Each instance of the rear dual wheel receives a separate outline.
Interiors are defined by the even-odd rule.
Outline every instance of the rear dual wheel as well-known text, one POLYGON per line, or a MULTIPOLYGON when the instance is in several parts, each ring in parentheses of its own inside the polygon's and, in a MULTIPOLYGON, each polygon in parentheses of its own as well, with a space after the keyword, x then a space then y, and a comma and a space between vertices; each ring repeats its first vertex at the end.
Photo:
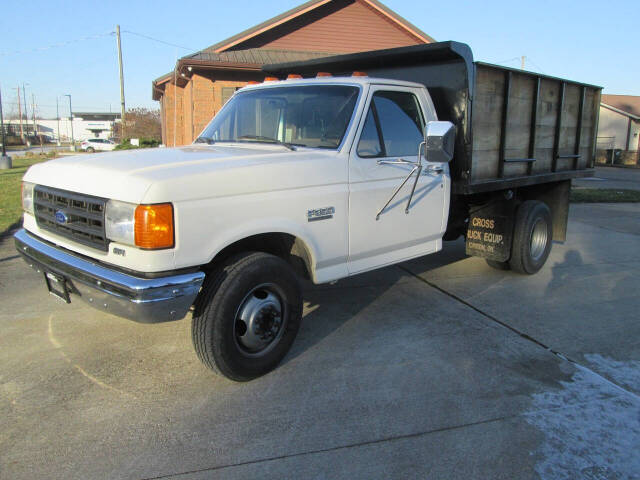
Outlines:
POLYGON ((235 381, 246 381, 263 375, 277 366, 289 350, 298 332, 302 315, 302 300, 301 289, 296 275, 288 263, 276 256, 259 252, 241 254, 230 259, 215 271, 208 275, 197 301, 192 321, 192 339, 197 355, 207 367, 235 381))
POLYGON ((551 214, 547 205, 541 201, 529 200, 522 203, 518 208, 516 214, 511 250, 511 256, 509 261, 503 262, 487 260, 488 265, 499 270, 512 270, 524 274, 536 274, 546 262, 551 251, 553 234, 551 214))

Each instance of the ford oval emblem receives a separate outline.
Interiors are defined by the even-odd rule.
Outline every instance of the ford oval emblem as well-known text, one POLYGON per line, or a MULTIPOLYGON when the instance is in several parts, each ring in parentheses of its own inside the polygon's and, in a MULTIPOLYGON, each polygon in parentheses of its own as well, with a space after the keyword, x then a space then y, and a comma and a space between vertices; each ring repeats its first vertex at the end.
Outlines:
POLYGON ((61 224, 65 224, 68 222, 68 218, 66 214, 61 210, 59 210, 55 212, 55 219, 57 223, 61 224))

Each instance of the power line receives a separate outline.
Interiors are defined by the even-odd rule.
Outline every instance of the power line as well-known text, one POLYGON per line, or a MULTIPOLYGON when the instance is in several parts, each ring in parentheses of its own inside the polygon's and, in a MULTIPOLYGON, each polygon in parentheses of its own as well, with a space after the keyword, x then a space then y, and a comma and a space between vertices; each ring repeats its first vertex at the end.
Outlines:
POLYGON ((41 52, 56 48, 65 47, 73 44, 101 38, 114 35, 113 31, 104 33, 87 36, 80 38, 57 43, 49 45, 43 47, 39 47, 31 49, 14 51, 0 52, 0 56, 21 55, 21 54, 41 52))
POLYGON ((498 64, 502 64, 509 63, 516 60, 520 60, 522 58, 520 57, 515 57, 496 62, 493 63, 498 64))
MULTIPOLYGON (((8 51, 0 52, 0 56, 20 55, 30 53, 35 53, 45 51, 52 49, 65 47, 74 44, 79 43, 115 35, 115 31, 110 31, 104 33, 91 35, 79 38, 56 43, 50 45, 23 50, 8 51)), ((180 48, 189 51, 193 51, 198 50, 192 48, 172 43, 143 34, 129 30, 122 30, 123 33, 127 33, 156 42, 169 46, 180 48)))
MULTIPOLYGON (((514 57, 512 58, 496 62, 492 62, 497 65, 506 64, 516 61, 521 61, 522 57, 514 57)), ((545 74, 546 74, 543 70, 543 69, 538 66, 529 56, 526 56, 526 58, 527 62, 533 65, 540 73, 545 74)))
MULTIPOLYGON (((100 107, 96 106, 75 106, 74 104, 74 108, 91 109, 100 109, 104 108, 104 106, 100 107)), ((54 104, 45 104, 37 103, 36 106, 39 107, 54 108, 57 106, 54 104)), ((13 101, 5 101, 2 103, 9 105, 17 106, 19 102, 13 101)))
POLYGON ((196 49, 191 48, 175 44, 151 37, 147 35, 131 31, 132 30, 122 30, 123 33, 128 33, 134 35, 153 41, 166 45, 175 47, 190 51, 195 51, 196 49))
POLYGON ((527 57, 528 61, 542 73, 545 74, 545 73, 542 68, 541 68, 529 57, 527 57))

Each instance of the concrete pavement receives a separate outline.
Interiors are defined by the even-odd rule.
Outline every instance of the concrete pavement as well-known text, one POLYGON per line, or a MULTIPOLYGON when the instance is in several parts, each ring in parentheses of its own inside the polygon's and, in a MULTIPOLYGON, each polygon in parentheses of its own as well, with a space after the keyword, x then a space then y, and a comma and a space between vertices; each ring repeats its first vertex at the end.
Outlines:
POLYGON ((556 246, 542 272, 530 278, 490 269, 482 259, 465 257, 462 242, 447 243, 443 252, 329 285, 306 288, 304 323, 292 351, 277 370, 253 382, 238 384, 213 375, 198 362, 190 345, 189 320, 157 325, 141 325, 99 313, 78 302, 66 306, 47 296, 42 278, 16 258, 9 240, 0 244, 0 478, 438 478, 546 478, 632 479, 640 472, 640 321, 640 230, 640 205, 572 205, 568 243, 556 246))

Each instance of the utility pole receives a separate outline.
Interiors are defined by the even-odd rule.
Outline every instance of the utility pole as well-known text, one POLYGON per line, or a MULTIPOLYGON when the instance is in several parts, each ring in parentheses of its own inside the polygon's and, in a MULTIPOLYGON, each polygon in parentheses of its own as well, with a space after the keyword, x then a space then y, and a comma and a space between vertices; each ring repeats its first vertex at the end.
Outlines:
POLYGON ((37 130, 35 114, 35 97, 33 93, 32 94, 32 115, 33 127, 34 137, 38 138, 37 137, 37 130))
POLYGON ((22 110, 21 103, 20 90, 20 86, 18 83, 17 92, 18 107, 19 113, 20 131, 20 135, 23 142, 24 142, 24 134, 23 125, 22 110))
POLYGON ((72 144, 70 150, 75 152, 76 151, 73 130, 73 114, 72 110, 71 95, 67 94, 63 96, 65 96, 69 98, 69 108, 70 114, 71 134, 72 144))
POLYGON ((58 148, 61 144, 60 137, 60 126, 59 105, 59 98, 60 97, 56 96, 56 109, 57 129, 57 144, 58 148))
POLYGON ((125 103, 124 86, 123 71, 122 50, 121 45, 120 26, 117 24, 116 29, 118 56, 119 65, 120 85, 121 109, 121 136, 120 141, 122 142, 125 137, 125 103))
POLYGON ((525 56, 521 56, 521 69, 524 70, 525 68, 525 58, 526 58, 525 56))
POLYGON ((26 141, 26 146, 29 147, 31 146, 28 133, 28 111, 26 99, 26 93, 25 84, 24 81, 22 85, 23 95, 23 101, 25 112, 25 119, 26 141))
POLYGON ((0 130, 2 130, 1 138, 2 142, 2 155, 0 158, 0 169, 11 169, 12 167, 11 157, 7 156, 6 151, 6 145, 4 123, 3 119, 2 104, 1 89, 0 91, 0 130))
POLYGON ((41 151, 44 153, 42 138, 39 134, 39 129, 36 123, 35 113, 36 109, 35 104, 35 97, 33 93, 32 94, 32 112, 33 120, 34 134, 35 138, 40 140, 41 151))

